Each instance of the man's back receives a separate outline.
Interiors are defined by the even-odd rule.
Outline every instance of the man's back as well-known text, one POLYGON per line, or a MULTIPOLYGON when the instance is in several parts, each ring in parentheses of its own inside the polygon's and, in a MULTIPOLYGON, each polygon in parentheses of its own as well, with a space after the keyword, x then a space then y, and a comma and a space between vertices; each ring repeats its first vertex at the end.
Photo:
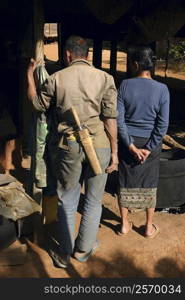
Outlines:
POLYGON ((37 109, 41 110, 49 107, 52 102, 56 106, 57 110, 58 131, 62 134, 71 133, 75 132, 76 125, 70 110, 71 106, 74 106, 82 124, 89 129, 90 134, 95 137, 94 140, 94 144, 99 147, 109 147, 109 142, 104 130, 104 125, 101 120, 101 116, 107 118, 115 118, 117 114, 116 107, 116 101, 115 101, 117 93, 113 77, 107 73, 93 67, 87 60, 80 59, 72 61, 69 67, 55 73, 47 79, 41 91, 40 97, 34 102, 37 109))
POLYGON ((55 73, 53 76, 55 82, 56 94, 56 106, 60 107, 61 113, 65 113, 71 106, 71 105, 75 106, 78 113, 81 121, 84 122, 91 118, 99 116, 102 113, 104 113, 104 108, 100 105, 106 101, 108 101, 107 105, 108 105, 110 109, 110 105, 115 106, 115 96, 116 90, 112 76, 105 72, 97 69, 92 66, 88 61, 84 60, 74 60, 70 66, 60 71, 55 73), (106 95, 107 88, 111 86, 112 84, 112 97, 109 90, 109 99, 105 99, 106 95))

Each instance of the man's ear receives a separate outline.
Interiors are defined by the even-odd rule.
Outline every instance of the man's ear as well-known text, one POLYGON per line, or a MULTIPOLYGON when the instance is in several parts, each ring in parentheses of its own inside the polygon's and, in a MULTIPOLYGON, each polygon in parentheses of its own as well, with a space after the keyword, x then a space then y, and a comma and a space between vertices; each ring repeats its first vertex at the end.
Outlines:
POLYGON ((69 64, 72 60, 71 54, 70 51, 66 50, 65 52, 66 62, 69 64))
POLYGON ((133 61, 135 62, 133 64, 136 71, 136 73, 139 69, 139 65, 137 61, 133 61))
POLYGON ((90 56, 88 51, 86 58, 84 59, 89 60, 90 60, 90 56))

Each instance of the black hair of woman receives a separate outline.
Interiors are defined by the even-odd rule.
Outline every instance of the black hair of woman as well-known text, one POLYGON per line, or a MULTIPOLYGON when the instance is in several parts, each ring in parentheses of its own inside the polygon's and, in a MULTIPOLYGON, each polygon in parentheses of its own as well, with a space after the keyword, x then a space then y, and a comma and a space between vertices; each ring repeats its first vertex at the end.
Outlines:
POLYGON ((129 66, 133 73, 135 71, 140 72, 144 71, 148 71, 152 72, 154 68, 155 63, 157 59, 153 52, 153 51, 150 47, 142 46, 136 46, 138 47, 133 47, 128 50, 128 62, 129 66), (136 64, 137 66, 137 71, 136 69, 136 64))

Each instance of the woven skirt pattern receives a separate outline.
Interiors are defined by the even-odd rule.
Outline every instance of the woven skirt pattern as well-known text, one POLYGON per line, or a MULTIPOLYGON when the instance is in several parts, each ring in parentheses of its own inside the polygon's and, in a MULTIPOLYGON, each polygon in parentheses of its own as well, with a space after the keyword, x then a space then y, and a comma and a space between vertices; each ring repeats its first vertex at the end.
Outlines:
POLYGON ((130 188, 132 189, 126 188, 120 188, 118 198, 119 202, 122 207, 126 207, 143 208, 154 208, 156 205, 156 198, 157 188, 130 188))
MULTIPOLYGON (((159 173, 159 161, 161 149, 161 145, 157 147, 157 149, 150 154, 146 161, 142 164, 138 163, 128 150, 126 146, 119 144, 119 180, 118 199, 120 206, 130 208, 155 208, 156 204, 157 187, 158 183, 159 173)), ((137 137, 133 137, 134 139, 134 144, 139 148, 144 148, 144 147, 149 139, 137 137)))

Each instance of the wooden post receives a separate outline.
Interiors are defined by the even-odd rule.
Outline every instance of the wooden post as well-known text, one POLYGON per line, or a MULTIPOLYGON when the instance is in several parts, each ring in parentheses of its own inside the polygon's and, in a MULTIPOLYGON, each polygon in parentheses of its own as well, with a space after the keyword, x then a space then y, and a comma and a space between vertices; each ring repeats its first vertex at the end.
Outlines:
POLYGON ((100 39, 96 39, 94 40, 93 49, 93 65, 97 68, 101 68, 102 64, 102 40, 100 39))
POLYGON ((27 159, 30 154, 29 147, 30 133, 30 129, 32 110, 32 106, 30 102, 27 98, 27 78, 26 74, 29 61, 31 57, 34 57, 33 44, 33 1, 23 1, 20 10, 20 16, 17 21, 19 25, 19 40, 18 38, 19 43, 18 47, 19 51, 18 50, 19 60, 19 100, 20 108, 19 106, 20 113, 20 117, 22 136, 21 147, 22 145, 22 152, 23 158, 27 159))
MULTIPOLYGON (((34 40, 33 38, 34 48, 34 56, 37 63, 37 65, 43 65, 44 61, 44 40, 43 42, 44 36, 44 21, 43 8, 43 4, 42 0, 34 0, 33 15, 33 34, 34 40)), ((33 185, 33 198, 39 202, 43 201, 42 200, 42 189, 36 187, 35 182, 33 185)), ((36 123, 35 126, 35 132, 33 133, 35 146, 34 144, 33 146, 35 149, 34 148, 34 152, 36 151, 36 123)), ((35 178, 35 167, 33 167, 32 170, 33 173, 32 176, 33 181, 35 178)), ((32 113, 35 113, 33 122, 37 123, 37 116, 35 111, 32 113)), ((33 162, 31 163, 35 164, 35 152, 32 158, 33 162)))
POLYGON ((67 39, 70 35, 70 31, 69 33, 67 29, 68 25, 66 23, 65 19, 64 19, 62 24, 58 23, 58 48, 59 58, 59 62, 61 66, 61 68, 65 68, 66 66, 64 58, 65 43, 67 39))
POLYGON ((114 75, 116 73, 117 63, 117 41, 115 40, 113 41, 111 41, 110 57, 110 73, 114 75))
POLYGON ((61 23, 57 23, 57 28, 58 42, 58 61, 61 66, 62 63, 62 48, 63 44, 62 46, 61 31, 61 23))
MULTIPOLYGON (((156 50, 156 41, 155 41, 151 43, 150 42, 149 46, 153 51, 153 52, 155 56, 156 50)), ((154 62, 154 67, 151 74, 152 77, 155 76, 155 64, 154 62)))
MULTIPOLYGON (((33 128, 33 113, 34 111, 30 102, 27 98, 27 76, 26 76, 28 64, 31 57, 34 57, 39 63, 43 63, 44 57, 44 45, 43 41, 44 31, 44 21, 42 5, 42 0, 34 0, 32 1, 24 1, 24 5, 21 9, 21 16, 19 20, 19 30, 23 32, 20 33, 19 46, 19 51, 20 55, 19 60, 19 81, 20 85, 19 87, 20 101, 22 120, 22 125, 23 139, 22 144, 25 145, 24 154, 31 155, 30 151, 29 146, 33 146, 32 136, 35 135, 31 131, 33 128), (26 15, 27 18, 25 18, 25 13, 26 15), (32 143, 31 145, 30 139, 32 143)), ((41 214, 36 216, 31 214, 29 222, 28 227, 34 228, 34 234, 36 233, 37 237, 36 238, 38 241, 38 236, 42 237, 44 235, 37 232, 42 232, 41 214)), ((38 196, 37 200, 41 203, 42 195, 42 190, 40 189, 37 191, 28 186, 26 192, 33 196, 36 200, 36 196, 38 196)))
POLYGON ((34 50, 35 58, 38 64, 43 64, 44 60, 44 24, 43 5, 43 1, 41 0, 34 0, 34 7, 33 12, 34 10, 33 17, 33 22, 34 40, 34 50))
POLYGON ((22 33, 20 37, 20 43, 19 47, 20 52, 19 63, 19 79, 20 87, 19 85, 20 103, 20 109, 22 128, 23 137, 22 138, 22 142, 23 154, 25 158, 30 154, 28 149, 30 140, 30 133, 32 113, 33 112, 32 105, 27 98, 27 80, 26 73, 29 61, 31 57, 34 57, 38 62, 42 63, 44 59, 44 44, 43 40, 44 34, 44 18, 42 8, 42 0, 34 0, 28 2, 24 0, 24 5, 21 11, 21 16, 19 21, 20 31, 22 30, 22 33), (25 19, 25 14, 27 15, 27 19, 25 19))
POLYGON ((168 67, 169 63, 169 55, 170 45, 170 41, 168 37, 166 50, 165 65, 165 78, 167 78, 168 67))
POLYGON ((129 59, 130 51, 131 51, 128 47, 127 49, 127 56, 126 71, 126 77, 127 79, 132 77, 132 76, 129 63, 129 59))
MULTIPOLYGON (((41 0, 34 0, 33 15, 33 32, 34 56, 37 63, 37 65, 43 65, 44 61, 44 22, 43 5, 43 1, 41 0)), ((34 213, 33 219, 34 237, 34 241, 39 244, 43 244, 44 242, 44 238, 43 240, 44 235, 43 228, 43 224, 42 215, 39 213, 35 214, 34 213)), ((35 162, 36 156, 35 158, 35 153, 33 153, 33 157, 31 173, 32 177, 33 184, 31 188, 32 190, 32 196, 41 206, 42 204, 42 188, 38 188, 35 183, 35 162)), ((35 147, 36 145, 36 129, 34 133, 33 132, 35 147)), ((37 121, 37 116, 35 111, 34 119, 33 122, 38 122, 37 121)), ((36 150, 36 146, 35 148, 33 144, 34 150, 35 152, 36 150)), ((35 124, 35 130, 36 128, 36 123, 35 124)))

